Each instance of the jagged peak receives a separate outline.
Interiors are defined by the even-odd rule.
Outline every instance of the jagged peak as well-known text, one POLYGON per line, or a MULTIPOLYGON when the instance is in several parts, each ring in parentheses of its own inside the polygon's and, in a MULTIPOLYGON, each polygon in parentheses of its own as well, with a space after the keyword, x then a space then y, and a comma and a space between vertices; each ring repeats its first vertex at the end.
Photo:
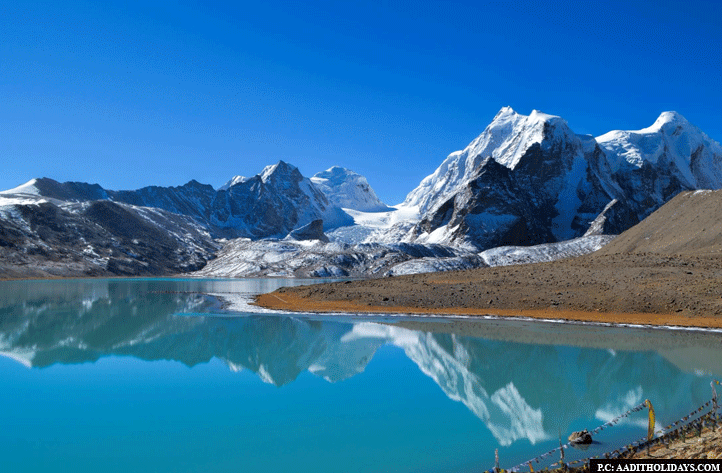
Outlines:
POLYGON ((240 175, 236 175, 219 188, 219 190, 226 190, 233 186, 247 181, 250 178, 240 175))
POLYGON ((680 122, 681 123, 689 123, 684 116, 679 113, 675 111, 663 111, 660 115, 655 122, 656 123, 680 122))
POLYGON ((616 142, 622 142, 632 139, 633 141, 635 135, 651 135, 656 134, 660 135, 675 136, 686 135, 690 139, 696 142, 703 142, 716 148, 720 145, 713 140, 679 113, 675 111, 666 111, 661 113, 651 126, 637 130, 613 130, 595 138, 601 145, 612 146, 616 142))
POLYGON ((722 155, 722 147, 676 111, 666 111, 661 113, 652 125, 644 129, 630 131, 614 130, 596 138, 601 147, 605 150, 611 169, 615 172, 623 166, 630 165, 635 168, 640 168, 646 163, 656 165, 661 158, 665 166, 672 165, 676 170, 677 176, 689 188, 707 187, 712 188, 722 187, 722 171, 713 157, 722 155), (697 162, 693 167, 692 156, 698 154, 697 162))
POLYGON ((566 121, 558 116, 545 113, 535 109, 528 115, 523 115, 517 112, 509 106, 505 106, 500 109, 488 127, 494 127, 501 124, 518 122, 524 119, 528 124, 533 124, 541 122, 560 122, 566 125, 566 121))
POLYGON ((273 165, 266 166, 263 170, 260 175, 262 181, 267 182, 272 176, 277 175, 284 175, 296 172, 298 172, 298 168, 281 160, 279 162, 273 165))
POLYGON ((506 117, 514 116, 519 115, 511 106, 503 106, 495 116, 492 122, 497 120, 498 119, 502 119, 506 117))
POLYGON ((518 113, 508 106, 502 107, 485 130, 496 129, 511 125, 526 117, 518 113))
POLYGON ((484 131, 463 150, 451 153, 433 173, 422 180, 418 187, 409 193, 403 205, 409 207, 416 206, 422 213, 428 210, 429 205, 440 202, 463 186, 475 173, 485 159, 491 158, 497 163, 509 169, 515 169, 527 151, 532 145, 566 140, 578 143, 581 151, 580 141, 568 126, 567 122, 560 117, 534 110, 528 115, 519 114, 507 105, 501 109, 484 131))
POLYGON ((259 179, 266 184, 274 175, 287 175, 297 173, 300 177, 300 173, 296 167, 280 159, 276 164, 265 166, 260 173, 252 177, 248 177, 240 175, 236 175, 219 188, 218 190, 227 190, 235 185, 242 184, 253 179, 259 179))
POLYGON ((527 148, 534 143, 540 143, 544 140, 559 136, 576 137, 569 128, 565 120, 558 116, 547 114, 534 109, 528 116, 519 114, 509 107, 504 107, 487 127, 484 132, 463 151, 471 156, 485 156, 489 154, 500 164, 512 169, 518 164, 519 160, 527 148), (546 124, 552 125, 552 137, 546 134, 546 124), (520 136, 521 142, 515 138, 520 136))
POLYGON ((497 145, 511 135, 525 135, 534 142, 539 142, 550 137, 544 133, 547 125, 551 125, 554 135, 565 135, 574 136, 566 121, 558 116, 545 113, 538 110, 532 110, 529 115, 523 115, 516 112, 510 107, 503 107, 480 136, 470 143, 464 151, 479 151, 483 148, 487 148, 489 144, 497 145))

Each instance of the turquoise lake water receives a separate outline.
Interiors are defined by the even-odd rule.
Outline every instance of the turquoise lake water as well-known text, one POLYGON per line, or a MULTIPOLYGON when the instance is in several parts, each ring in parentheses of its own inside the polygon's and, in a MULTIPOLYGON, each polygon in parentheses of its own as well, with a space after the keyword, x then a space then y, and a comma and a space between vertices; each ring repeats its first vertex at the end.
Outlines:
MULTIPOLYGON (((555 447, 574 430, 591 429, 649 398, 655 406, 659 426, 666 425, 711 399, 710 380, 722 377, 722 336, 718 333, 612 328, 517 321, 422 320, 405 317, 302 317, 255 312, 228 313, 209 294, 231 299, 309 280, 237 280, 99 279, 51 281, 8 281, 0 283, 0 453, 3 471, 153 472, 380 472, 450 472, 483 471, 493 467, 496 448, 503 468, 512 466, 555 447)), ((567 451, 566 459, 596 454, 643 436, 647 428, 645 411, 601 433, 588 451, 567 451)))

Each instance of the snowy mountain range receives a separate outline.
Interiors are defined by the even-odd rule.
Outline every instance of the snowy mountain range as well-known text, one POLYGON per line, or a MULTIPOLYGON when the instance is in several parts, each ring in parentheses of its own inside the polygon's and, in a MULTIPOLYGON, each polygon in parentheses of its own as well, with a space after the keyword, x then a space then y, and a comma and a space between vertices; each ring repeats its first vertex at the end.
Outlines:
POLYGON ((135 206, 155 208, 190 217, 205 227, 215 237, 235 238, 240 237, 261 238, 286 236, 291 230, 320 218, 328 228, 351 223, 351 218, 339 208, 329 203, 325 195, 292 165, 279 161, 276 165, 268 166, 258 175, 248 178, 236 178, 217 191, 211 186, 192 181, 179 187, 164 187, 152 186, 130 191, 115 191, 103 189, 100 185, 73 182, 59 183, 47 178, 33 180, 17 188, 2 192, 3 195, 28 194, 65 201, 79 202, 101 200, 108 200, 135 206))
MULTIPOLYGON (((295 166, 280 161, 252 177, 235 176, 219 189, 193 181, 178 187, 148 187, 131 191, 112 191, 95 184, 36 179, 0 194, 0 247, 5 253, 32 266, 34 248, 49 247, 43 261, 53 260, 52 249, 65 247, 69 259, 77 263, 97 251, 99 240, 116 241, 120 231, 130 243, 113 243, 137 274, 143 274, 143 256, 132 248, 137 225, 115 225, 113 236, 90 238, 97 243, 85 245, 88 236, 69 230, 95 225, 110 228, 102 215, 129 212, 149 223, 148 215, 162 216, 164 220, 151 222, 157 232, 166 232, 187 250, 173 253, 194 255, 193 263, 177 262, 165 269, 169 272, 200 266, 217 256, 201 275, 227 276, 296 274, 325 275, 401 274, 406 272, 464 268, 487 264, 480 252, 503 246, 558 245, 532 250, 529 255, 563 255, 592 251, 604 241, 591 236, 617 234, 635 225, 682 190, 722 189, 722 147, 676 112, 663 112, 651 127, 635 131, 612 131, 598 137, 576 135, 562 118, 534 111, 528 117, 504 106, 479 137, 462 150, 450 154, 435 171, 410 192, 404 202, 391 208, 381 201, 363 176, 336 166, 306 179, 295 166), (88 209, 97 209, 102 201, 104 211, 90 219, 88 209), (48 237, 67 231, 70 245, 61 238, 48 237), (172 220, 175 230, 163 227, 172 220), (59 227, 58 218, 68 225, 59 227), (226 245, 222 252, 213 249, 226 245)), ((114 274, 111 247, 93 263, 114 274)), ((90 271, 84 263, 77 270, 90 271)))

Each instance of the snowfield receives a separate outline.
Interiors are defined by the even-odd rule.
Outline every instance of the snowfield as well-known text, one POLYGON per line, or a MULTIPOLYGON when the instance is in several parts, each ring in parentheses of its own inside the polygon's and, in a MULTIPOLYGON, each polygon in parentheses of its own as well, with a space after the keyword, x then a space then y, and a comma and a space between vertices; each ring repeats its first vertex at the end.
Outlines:
POLYGON ((560 259, 585 255, 598 250, 615 238, 615 236, 603 235, 581 237, 567 241, 539 245, 528 247, 509 246, 499 247, 481 252, 479 256, 485 264, 491 267, 554 261, 560 259))

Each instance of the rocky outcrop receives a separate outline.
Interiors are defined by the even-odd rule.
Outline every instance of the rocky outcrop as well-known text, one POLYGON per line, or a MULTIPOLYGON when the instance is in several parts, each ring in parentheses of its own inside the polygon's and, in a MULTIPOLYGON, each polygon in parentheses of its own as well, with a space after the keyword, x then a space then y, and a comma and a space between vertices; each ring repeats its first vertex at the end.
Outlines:
POLYGON ((289 235, 292 239, 300 241, 311 240, 316 240, 327 243, 330 241, 323 231, 323 220, 317 219, 304 226, 292 231, 289 235))

